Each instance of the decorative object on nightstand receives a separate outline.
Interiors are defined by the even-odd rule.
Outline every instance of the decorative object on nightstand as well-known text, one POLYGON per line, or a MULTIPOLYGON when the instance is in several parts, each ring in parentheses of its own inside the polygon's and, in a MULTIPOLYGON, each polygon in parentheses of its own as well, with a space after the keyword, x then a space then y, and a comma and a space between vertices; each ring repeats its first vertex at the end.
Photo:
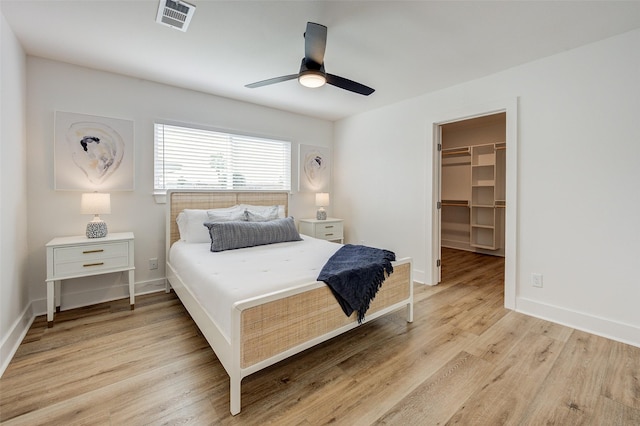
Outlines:
POLYGON ((101 214, 111 214, 110 199, 110 194, 94 192, 95 193, 86 193, 82 194, 81 203, 81 214, 93 214, 94 216, 93 220, 88 223, 86 229, 86 238, 101 238, 107 236, 107 224, 98 216, 101 214))
POLYGON ((329 206, 330 202, 329 197, 329 193, 316 193, 315 203, 318 208, 316 216, 317 220, 327 220, 327 215, 324 207, 329 206))
POLYGON ((343 231, 343 220, 329 217, 323 220, 315 219, 299 219, 299 232, 312 237, 342 243, 344 242, 343 231))

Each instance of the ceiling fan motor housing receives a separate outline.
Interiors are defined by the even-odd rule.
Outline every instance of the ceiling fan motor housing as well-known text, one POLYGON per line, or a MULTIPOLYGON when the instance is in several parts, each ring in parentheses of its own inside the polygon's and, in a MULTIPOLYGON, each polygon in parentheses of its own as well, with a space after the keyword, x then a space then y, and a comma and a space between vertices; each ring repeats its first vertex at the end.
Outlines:
POLYGON ((309 61, 305 58, 303 58, 301 63, 300 70, 298 75, 298 79, 301 84, 306 87, 316 88, 323 86, 326 82, 326 75, 323 64, 319 65, 311 61, 309 61))

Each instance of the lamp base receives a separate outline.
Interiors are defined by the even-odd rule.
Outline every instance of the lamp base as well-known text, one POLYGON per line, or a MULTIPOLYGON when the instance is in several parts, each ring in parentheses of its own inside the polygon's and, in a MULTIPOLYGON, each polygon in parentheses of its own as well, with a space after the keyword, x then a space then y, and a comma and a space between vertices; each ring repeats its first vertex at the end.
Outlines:
POLYGON ((316 217, 317 220, 325 220, 327 219, 327 215, 325 209, 321 207, 321 208, 317 210, 316 217))
POLYGON ((106 237, 107 233, 107 227, 106 222, 102 221, 92 221, 87 224, 86 231, 86 238, 99 238, 106 237))

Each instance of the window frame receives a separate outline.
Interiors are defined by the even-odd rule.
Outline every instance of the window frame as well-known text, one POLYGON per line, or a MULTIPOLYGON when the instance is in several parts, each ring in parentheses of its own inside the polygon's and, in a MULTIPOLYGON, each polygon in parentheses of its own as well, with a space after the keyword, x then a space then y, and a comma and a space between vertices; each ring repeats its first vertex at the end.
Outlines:
MULTIPOLYGON (((293 144, 289 139, 280 137, 268 136, 258 134, 218 128, 190 123, 186 123, 163 120, 153 120, 153 193, 158 203, 162 203, 166 202, 166 193, 170 190, 197 190, 228 191, 239 192, 237 191, 270 192, 279 191, 291 193, 293 182, 293 144), (281 144, 285 146, 283 154, 288 154, 286 157, 286 164, 282 164, 287 170, 287 174, 283 187, 279 188, 274 187, 236 186, 232 179, 232 183, 225 188, 220 188, 213 185, 209 186, 205 185, 189 185, 178 187, 174 187, 167 185, 165 180, 162 188, 157 185, 159 176, 157 170, 158 163, 163 160, 159 160, 160 150, 158 146, 159 142, 157 136, 157 126, 168 126, 203 132, 210 132, 214 134, 222 135, 231 139, 235 138, 239 139, 235 143, 250 140, 259 144, 262 140, 266 143, 271 142, 281 144)), ((166 180, 166 170, 163 170, 161 179, 166 180)), ((230 170, 232 176, 235 170, 230 170)), ((232 144, 235 142, 231 141, 228 143, 232 144)))

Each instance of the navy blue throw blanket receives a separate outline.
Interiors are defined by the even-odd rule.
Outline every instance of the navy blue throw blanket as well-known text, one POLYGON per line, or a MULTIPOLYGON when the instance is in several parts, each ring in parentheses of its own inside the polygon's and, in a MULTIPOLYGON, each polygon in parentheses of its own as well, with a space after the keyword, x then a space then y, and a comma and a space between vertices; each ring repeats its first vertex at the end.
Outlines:
POLYGON ((356 310, 359 324, 363 321, 370 304, 386 277, 385 273, 389 274, 393 272, 391 261, 395 261, 395 254, 391 251, 364 246, 347 244, 342 247, 330 258, 321 271, 317 279, 326 283, 330 288, 344 312, 348 317, 356 310))

